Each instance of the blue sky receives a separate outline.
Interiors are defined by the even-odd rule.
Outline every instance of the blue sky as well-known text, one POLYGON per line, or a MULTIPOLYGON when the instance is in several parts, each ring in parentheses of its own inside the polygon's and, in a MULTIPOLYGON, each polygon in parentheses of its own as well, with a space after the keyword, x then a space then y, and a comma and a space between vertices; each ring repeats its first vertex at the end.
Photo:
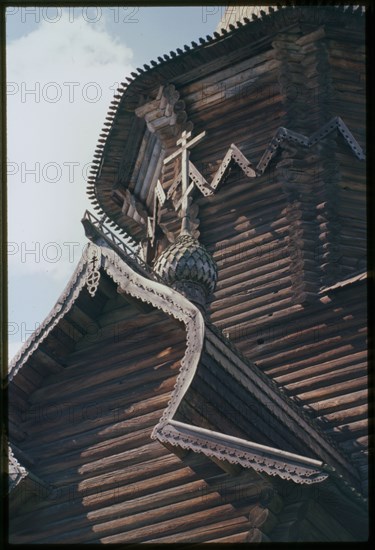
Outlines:
POLYGON ((85 179, 110 102, 117 86, 134 68, 214 31, 224 12, 224 7, 179 7, 26 8, 26 7, 7 8, 7 119, 8 165, 9 339, 9 357, 13 356, 50 311, 69 279, 80 257, 86 241, 80 220, 85 209, 91 207, 86 195, 85 179))

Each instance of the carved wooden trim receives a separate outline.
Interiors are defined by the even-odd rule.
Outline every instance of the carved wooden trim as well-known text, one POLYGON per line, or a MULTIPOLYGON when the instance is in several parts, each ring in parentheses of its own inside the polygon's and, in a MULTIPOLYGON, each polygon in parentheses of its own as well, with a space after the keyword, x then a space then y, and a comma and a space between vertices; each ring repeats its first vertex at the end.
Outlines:
MULTIPOLYGON (((250 178, 256 178, 262 176, 271 161, 281 149, 284 157, 277 165, 277 172, 286 194, 294 197, 290 206, 291 216, 295 216, 294 209, 294 203, 298 195, 301 182, 291 178, 290 170, 294 161, 293 157, 295 152, 294 143, 309 149, 328 136, 335 142, 335 136, 331 134, 339 131, 346 142, 359 160, 365 160, 365 153, 341 118, 337 116, 332 118, 328 123, 322 125, 319 129, 308 136, 284 127, 279 127, 272 138, 255 168, 251 162, 240 150, 235 144, 231 144, 209 183, 191 161, 189 164, 189 176, 191 180, 199 189, 204 196, 210 196, 214 194, 219 186, 225 179, 232 163, 237 164, 246 176, 250 178)), ((180 185, 181 177, 177 174, 166 193, 167 200, 160 215, 159 225, 170 241, 179 226, 179 221, 174 211, 180 198, 180 185), (171 200, 172 204, 168 206, 171 200)), ((297 247, 291 238, 292 273, 299 273, 304 267, 306 260, 301 257, 304 252, 301 247, 297 247)), ((295 298, 296 302, 300 296, 305 297, 301 290, 312 293, 319 288, 319 282, 309 281, 306 285, 299 286, 295 298)), ((199 218, 193 220, 192 228, 198 236, 199 218)), ((306 207, 303 211, 304 217, 308 216, 311 209, 306 207)), ((298 276, 298 282, 302 278, 298 276)))
MULTIPOLYGON (((322 462, 295 455, 215 432, 183 424, 184 433, 176 433, 176 429, 181 431, 181 423, 172 420, 196 373, 205 341, 206 331, 205 320, 199 309, 176 291, 158 282, 149 279, 133 270, 111 247, 102 237, 95 239, 95 246, 100 246, 101 251, 102 267, 118 286, 118 291, 150 304, 185 324, 186 328, 186 347, 179 374, 169 402, 152 434, 153 438, 170 444, 226 460, 231 463, 238 463, 245 467, 287 479, 291 479, 297 483, 312 483, 321 482, 334 469, 324 466, 322 462)), ((13 362, 11 379, 25 363, 30 356, 72 306, 83 287, 87 283, 88 259, 86 254, 82 258, 69 284, 49 316, 39 329, 31 337, 17 358, 13 362)), ((267 388, 266 394, 280 405, 280 399, 284 410, 288 408, 289 402, 273 386, 270 380, 267 384, 256 375, 258 387, 267 388)), ((226 352, 234 362, 241 360, 238 356, 234 357, 234 352, 226 348, 226 352)), ((215 343, 216 337, 208 332, 209 339, 215 343)), ((220 341, 215 344, 223 351, 224 344, 220 341)), ((306 429, 314 428, 308 425, 306 429)))
POLYGON ((341 118, 337 115, 320 128, 309 137, 301 133, 295 132, 283 127, 279 127, 262 156, 257 165, 256 170, 259 174, 263 174, 272 158, 274 157, 284 141, 295 143, 307 148, 310 148, 333 132, 339 130, 344 139, 355 155, 360 160, 366 160, 366 156, 363 150, 341 118))
POLYGON ((169 444, 202 453, 210 457, 215 457, 221 460, 225 460, 232 464, 238 464, 246 468, 251 468, 258 472, 263 472, 272 476, 278 476, 284 479, 306 484, 317 483, 326 479, 329 474, 324 468, 323 462, 311 459, 234 437, 210 430, 199 428, 172 419, 154 431, 153 437, 169 444))
POLYGON ((195 374, 200 358, 203 347, 205 330, 205 324, 203 316, 198 308, 176 291, 155 281, 147 279, 134 271, 105 243, 101 245, 104 262, 104 269, 119 286, 119 291, 130 295, 154 306, 184 323, 186 327, 186 350, 181 363, 181 368, 170 401, 153 433, 156 433, 167 421, 173 417, 195 374))
POLYGON ((34 332, 28 339, 10 363, 9 368, 8 380, 11 381, 33 353, 40 345, 50 333, 60 320, 72 307, 80 292, 87 282, 86 278, 89 269, 87 260, 83 255, 72 277, 50 313, 40 326, 34 332))
POLYGON ((21 465, 15 456, 13 452, 12 448, 10 444, 8 444, 8 459, 9 463, 8 467, 9 485, 8 492, 11 492, 24 478, 28 476, 28 472, 26 468, 21 465))
MULTIPOLYGON (((173 417, 193 379, 202 353, 206 330, 204 318, 198 309, 185 298, 174 290, 159 283, 147 279, 134 271, 121 260, 106 243, 102 248, 102 254, 105 259, 104 268, 124 293, 129 294, 162 310, 166 313, 184 322, 187 332, 187 345, 185 355, 181 362, 181 367, 171 399, 160 420, 153 430, 152 437, 166 443, 176 445, 219 458, 223 456, 219 451, 215 451, 201 435, 197 435, 197 428, 188 426, 191 432, 185 439, 176 433, 176 422, 173 417)), ((231 437, 213 432, 206 432, 222 439, 217 444, 229 462, 239 463, 246 467, 253 467, 255 462, 259 471, 273 471, 276 476, 284 477, 290 474, 288 459, 281 467, 274 466, 274 457, 268 457, 262 461, 258 462, 249 454, 243 465, 240 460, 236 448, 230 445, 231 437)), ((328 476, 321 468, 319 474, 315 470, 316 478, 311 474, 308 481, 304 481, 309 476, 295 470, 295 476, 290 478, 299 483, 320 482, 328 476)), ((319 444, 330 449, 330 453, 350 471, 343 458, 323 439, 319 444)), ((298 424, 302 424, 310 431, 316 429, 292 410, 291 415, 298 424)), ((258 382, 264 389, 267 385, 267 395, 275 397, 276 388, 272 386, 271 381, 267 384, 263 381, 258 382)), ((288 402, 280 396, 276 397, 284 410, 288 408, 288 402)), ((301 457, 308 465, 312 459, 301 457)), ((313 460, 315 468, 323 464, 313 460)), ((247 445, 258 446, 249 441, 247 445)), ((215 338, 213 334, 210 339, 215 338)))
POLYGON ((299 437, 301 433, 305 433, 304 439, 307 447, 317 454, 322 455, 325 462, 330 463, 332 458, 354 476, 356 471, 345 458, 335 442, 322 433, 301 408, 297 404, 282 393, 274 381, 259 369, 255 370, 249 366, 246 370, 248 377, 243 377, 244 365, 250 363, 245 357, 241 357, 238 351, 229 340, 224 344, 216 333, 214 327, 210 325, 210 329, 206 330, 206 345, 210 355, 216 359, 225 370, 225 365, 220 355, 227 357, 233 366, 230 373, 249 393, 257 396, 259 402, 267 409, 271 408, 273 413, 283 420, 284 424, 288 426, 289 430, 299 437))

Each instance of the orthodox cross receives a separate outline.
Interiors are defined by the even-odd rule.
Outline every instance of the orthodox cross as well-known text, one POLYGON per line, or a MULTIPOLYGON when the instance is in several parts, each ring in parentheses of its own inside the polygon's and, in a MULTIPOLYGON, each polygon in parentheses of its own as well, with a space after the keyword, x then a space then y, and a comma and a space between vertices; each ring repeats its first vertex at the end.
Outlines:
POLYGON ((191 136, 191 132, 183 131, 179 140, 176 143, 181 147, 163 161, 165 165, 180 155, 181 155, 181 198, 177 206, 176 210, 181 206, 182 231, 189 231, 188 222, 189 215, 188 211, 189 207, 189 196, 194 187, 194 181, 188 186, 190 178, 189 169, 189 159, 190 153, 189 149, 191 148, 199 142, 205 137, 206 133, 205 131, 189 141, 188 140, 191 136))
POLYGON ((154 210, 153 217, 147 217, 147 235, 150 239, 151 245, 154 246, 158 206, 163 206, 166 200, 170 199, 181 183, 181 198, 176 204, 173 200, 176 212, 181 208, 182 225, 181 232, 189 232, 189 196, 195 185, 205 197, 213 194, 229 172, 231 162, 236 163, 247 177, 256 178, 262 175, 272 159, 276 154, 284 140, 295 142, 309 148, 325 137, 329 133, 338 129, 359 159, 363 161, 366 157, 362 149, 340 117, 336 116, 309 137, 280 126, 254 169, 252 164, 235 144, 231 144, 210 182, 208 182, 189 159, 189 150, 205 136, 205 131, 188 141, 191 137, 191 132, 182 132, 181 137, 176 144, 181 146, 172 154, 164 160, 164 165, 181 155, 181 171, 175 179, 166 194, 159 180, 155 188, 154 199, 154 210))
MULTIPOLYGON (((189 184, 190 178, 190 170, 191 164, 189 159, 190 153, 190 149, 204 138, 206 134, 205 131, 190 140, 191 136, 191 132, 182 131, 181 138, 175 143, 180 147, 163 161, 165 165, 181 155, 181 172, 172 186, 174 191, 181 181, 181 197, 175 207, 176 211, 181 209, 181 216, 182 220, 181 231, 182 234, 186 233, 190 234, 189 213, 189 196, 195 185, 194 181, 189 184)), ((153 218, 148 218, 148 233, 153 244, 155 237, 155 231, 157 212, 157 202, 163 205, 167 197, 159 181, 158 180, 155 190, 154 207, 153 218)))

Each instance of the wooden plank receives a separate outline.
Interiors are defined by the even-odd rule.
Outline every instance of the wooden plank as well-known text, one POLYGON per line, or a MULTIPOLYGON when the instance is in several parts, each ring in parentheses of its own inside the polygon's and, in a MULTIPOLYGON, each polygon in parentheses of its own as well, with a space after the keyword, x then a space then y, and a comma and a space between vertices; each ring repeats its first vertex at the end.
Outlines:
POLYGON ((22 389, 18 387, 14 384, 11 384, 8 390, 8 402, 10 403, 20 412, 27 410, 28 404, 28 395, 22 389))
POLYGON ((320 530, 328 540, 341 541, 354 541, 355 539, 345 527, 330 516, 327 515, 318 504, 311 500, 309 501, 308 518, 313 525, 317 525, 320 530))
POLYGON ((89 343, 85 344, 85 353, 74 354, 69 359, 69 367, 78 368, 82 371, 87 369, 87 360, 85 363, 85 356, 93 360, 99 355, 107 360, 110 356, 111 349, 118 355, 128 352, 130 356, 135 357, 138 350, 139 355, 139 345, 143 338, 144 330, 150 336, 144 344, 145 353, 149 353, 155 347, 161 349, 160 334, 162 332, 168 333, 168 340, 163 342, 165 350, 171 346, 179 347, 185 336, 184 332, 180 326, 166 323, 144 325, 131 320, 124 323, 116 323, 103 330, 98 333, 93 333, 89 343))
POLYGON ((64 368, 61 362, 56 359, 49 354, 42 344, 38 348, 33 355, 33 361, 35 361, 35 366, 46 368, 47 372, 54 373, 61 372, 64 368))
POLYGON ((8 416, 8 433, 11 440, 13 442, 19 443, 24 441, 25 440, 27 436, 27 432, 20 428, 20 422, 17 422, 17 416, 13 412, 9 411, 8 416))
MULTIPOLYGON (((215 423, 215 431, 222 431, 221 425, 217 424, 216 410, 223 411, 229 423, 236 425, 242 432, 241 437, 264 445, 277 446, 291 452, 295 452, 299 448, 298 439, 292 434, 285 431, 276 415, 271 414, 269 409, 260 403, 255 395, 249 394, 246 389, 232 379, 227 373, 223 372, 218 377, 218 365, 205 356, 203 361, 207 369, 199 368, 198 377, 195 387, 199 387, 204 381, 208 388, 203 387, 205 397, 208 401, 203 411, 207 417, 210 413, 210 421, 215 423), (231 402, 230 395, 236 395, 236 403, 231 402)), ((235 435, 233 429, 229 429, 228 435, 235 435)))

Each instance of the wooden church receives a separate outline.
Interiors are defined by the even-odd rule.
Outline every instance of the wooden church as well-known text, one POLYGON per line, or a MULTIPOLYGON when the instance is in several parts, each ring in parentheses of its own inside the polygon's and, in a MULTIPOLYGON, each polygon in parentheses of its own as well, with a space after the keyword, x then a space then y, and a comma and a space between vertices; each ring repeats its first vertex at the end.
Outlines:
POLYGON ((126 79, 112 103, 94 157, 88 191, 97 214, 86 212, 82 221, 89 242, 72 278, 50 314, 12 362, 9 377, 9 540, 13 543, 151 543, 363 541, 368 539, 366 279, 365 98, 365 19, 362 8, 323 6, 273 8, 153 60, 126 79))

